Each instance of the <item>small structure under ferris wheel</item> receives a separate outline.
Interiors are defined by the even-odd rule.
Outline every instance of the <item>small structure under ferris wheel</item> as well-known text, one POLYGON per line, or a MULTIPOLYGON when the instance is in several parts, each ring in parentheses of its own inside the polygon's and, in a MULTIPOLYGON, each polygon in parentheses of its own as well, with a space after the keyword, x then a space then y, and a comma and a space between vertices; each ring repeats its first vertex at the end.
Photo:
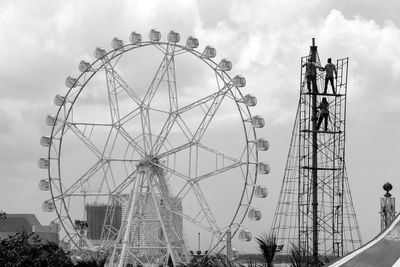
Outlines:
POLYGON ((303 257, 309 260, 308 265, 313 266, 338 258, 353 250, 361 245, 361 238, 355 212, 353 207, 345 163, 346 104, 347 86, 348 58, 340 59, 336 62, 337 77, 334 90, 330 89, 324 92, 325 70, 321 65, 314 39, 309 54, 301 59, 300 97, 280 195, 273 221, 272 232, 277 238, 277 245, 284 245, 283 250, 277 256, 277 261, 284 261, 285 255, 289 254, 293 245, 300 249, 303 257), (311 72, 307 73, 307 67, 311 67, 311 72), (321 125, 324 119, 325 123, 321 125))
POLYGON ((71 250, 88 251, 105 251, 110 254, 109 266, 142 265, 167 265, 171 260, 174 265, 189 262, 194 243, 188 237, 201 232, 203 248, 209 254, 227 250, 228 257, 232 257, 232 237, 246 242, 252 239, 252 233, 244 228, 245 218, 257 221, 261 219, 261 211, 252 205, 253 198, 267 198, 267 187, 258 184, 257 176, 270 173, 269 165, 259 161, 259 152, 268 150, 269 144, 267 140, 257 137, 256 130, 263 127, 266 121, 260 116, 251 114, 250 109, 258 103, 253 95, 242 93, 247 80, 238 74, 231 78, 229 72, 232 68, 232 63, 224 58, 217 64, 213 59, 216 55, 216 49, 207 45, 202 52, 196 51, 200 41, 190 36, 184 44, 180 44, 180 34, 174 31, 168 32, 167 41, 162 41, 160 32, 151 29, 148 41, 143 40, 139 33, 131 32, 128 45, 116 37, 111 41, 112 51, 95 48, 93 63, 81 61, 79 65, 80 74, 76 79, 70 76, 64 81, 69 92, 55 96, 54 102, 58 109, 57 114, 47 116, 45 123, 51 127, 51 134, 41 137, 41 145, 48 148, 48 155, 39 160, 39 167, 48 171, 48 177, 40 181, 39 189, 51 192, 51 198, 43 202, 43 211, 57 213, 54 223, 60 225, 65 246, 71 250))

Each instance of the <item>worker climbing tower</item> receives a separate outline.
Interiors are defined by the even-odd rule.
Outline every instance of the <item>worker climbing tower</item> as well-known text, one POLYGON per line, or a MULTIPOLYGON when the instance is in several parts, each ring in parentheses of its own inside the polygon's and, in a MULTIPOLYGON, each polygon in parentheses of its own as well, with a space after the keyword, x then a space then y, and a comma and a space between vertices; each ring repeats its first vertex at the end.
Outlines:
POLYGON ((362 242, 357 220, 352 201, 345 164, 346 109, 348 58, 340 59, 336 61, 337 78, 335 82, 335 90, 328 84, 328 91, 324 93, 325 71, 321 66, 316 44, 313 38, 309 55, 301 58, 300 97, 279 199, 273 220, 272 233, 276 236, 278 245, 283 245, 282 251, 277 255, 276 260, 281 262, 286 260, 294 247, 300 252, 303 259, 307 262, 307 266, 316 266, 340 257, 360 246, 362 242))

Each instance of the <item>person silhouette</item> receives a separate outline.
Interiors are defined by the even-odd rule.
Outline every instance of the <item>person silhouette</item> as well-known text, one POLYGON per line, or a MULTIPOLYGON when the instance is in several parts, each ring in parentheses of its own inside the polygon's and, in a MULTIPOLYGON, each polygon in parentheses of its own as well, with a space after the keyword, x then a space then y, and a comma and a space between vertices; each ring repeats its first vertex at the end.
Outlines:
POLYGON ((329 104, 325 96, 324 98, 323 96, 322 100, 317 108, 318 109, 320 110, 319 115, 317 126, 317 131, 318 131, 320 127, 323 120, 324 120, 324 127, 325 131, 327 131, 329 115, 329 104))
POLYGON ((309 93, 318 93, 318 89, 316 80, 317 72, 317 68, 321 69, 321 67, 310 59, 312 58, 310 56, 307 60, 307 62, 302 65, 302 67, 306 67, 305 74, 305 75, 307 82, 307 88, 309 93), (311 91, 311 84, 313 89, 311 91))
POLYGON ((323 69, 324 69, 326 73, 325 75, 325 79, 324 94, 328 93, 327 92, 327 86, 329 81, 330 83, 332 88, 333 94, 336 94, 335 85, 334 87, 334 82, 333 78, 335 77, 335 81, 337 78, 337 72, 336 67, 335 65, 331 63, 331 58, 327 58, 327 63, 323 69), (334 73, 335 75, 335 76, 333 75, 334 73))

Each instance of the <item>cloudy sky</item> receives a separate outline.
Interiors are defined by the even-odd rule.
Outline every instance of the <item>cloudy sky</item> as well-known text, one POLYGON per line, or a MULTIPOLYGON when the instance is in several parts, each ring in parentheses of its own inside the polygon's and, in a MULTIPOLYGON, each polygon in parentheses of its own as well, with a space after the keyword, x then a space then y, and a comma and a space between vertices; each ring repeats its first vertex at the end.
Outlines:
POLYGON ((39 138, 50 130, 43 124, 47 113, 54 113, 53 96, 66 91, 64 81, 66 76, 78 74, 77 66, 81 59, 93 60, 92 51, 98 46, 110 49, 110 41, 115 36, 127 41, 131 31, 141 32, 145 38, 150 28, 156 28, 165 35, 171 30, 180 32, 183 40, 192 34, 200 39, 200 49, 209 44, 217 48, 217 59, 226 58, 233 62, 234 72, 242 74, 248 80, 245 90, 257 96, 259 104, 252 110, 266 119, 266 126, 257 134, 268 139, 271 145, 270 151, 262 155, 262 159, 271 165, 271 173, 261 182, 268 186, 270 194, 266 200, 256 203, 263 213, 263 220, 251 229, 256 234, 269 229, 279 193, 299 94, 299 57, 308 54, 311 38, 316 37, 320 58, 324 63, 328 57, 335 58, 350 57, 347 111, 347 133, 346 156, 349 179, 363 239, 365 243, 378 233, 380 227, 379 214, 379 199, 383 194, 382 186, 387 180, 394 184, 393 195, 400 198, 400 142, 398 138, 400 131, 400 19, 398 15, 400 4, 396 0, 380 1, 376 0, 294 1, 287 0, 275 1, 202 0, 104 1, 56 1, 52 0, 24 1, 1 0, 0 5, 0 124, 0 208, 9 213, 35 213, 43 224, 49 223, 49 217, 41 211, 41 202, 49 196, 37 189, 38 181, 46 176, 37 166, 37 159, 47 153, 39 144, 39 138))

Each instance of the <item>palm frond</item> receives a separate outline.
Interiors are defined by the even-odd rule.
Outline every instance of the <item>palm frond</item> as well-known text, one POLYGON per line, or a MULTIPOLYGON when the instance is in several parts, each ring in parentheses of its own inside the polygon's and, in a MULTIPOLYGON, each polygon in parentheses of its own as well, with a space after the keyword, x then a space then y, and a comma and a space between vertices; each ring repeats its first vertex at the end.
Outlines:
POLYGON ((264 234, 257 237, 256 236, 256 241, 258 245, 260 251, 264 257, 269 266, 272 262, 274 258, 277 247, 276 240, 276 236, 272 234, 268 234, 264 233, 264 234))
POLYGON ((311 255, 305 250, 300 247, 299 247, 292 243, 289 257, 290 265, 292 267, 300 267, 309 266, 310 262, 311 264, 312 259, 311 255))

